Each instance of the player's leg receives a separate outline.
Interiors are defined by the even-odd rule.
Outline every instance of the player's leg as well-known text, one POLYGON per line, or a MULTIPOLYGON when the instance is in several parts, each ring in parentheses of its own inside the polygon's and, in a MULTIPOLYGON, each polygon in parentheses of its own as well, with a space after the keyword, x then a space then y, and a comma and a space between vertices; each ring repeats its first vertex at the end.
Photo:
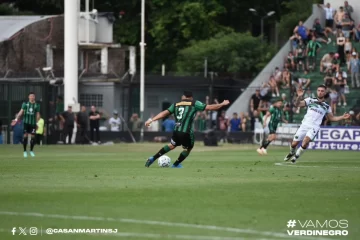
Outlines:
POLYGON ((24 157, 27 157, 27 151, 28 137, 29 125, 25 123, 24 122, 24 127, 23 142, 23 151, 24 151, 23 153, 24 157))
POLYGON ((34 147, 36 142, 35 142, 36 126, 31 126, 31 132, 30 147, 30 154, 33 158, 35 156, 34 151, 33 153, 34 147))
POLYGON ((271 130, 270 129, 270 133, 266 140, 265 139, 259 149, 257 149, 257 152, 260 154, 267 154, 267 150, 266 150, 269 144, 276 139, 276 133, 271 130))
POLYGON ((172 167, 173 168, 182 168, 182 166, 181 164, 189 155, 194 146, 194 134, 192 133, 190 134, 183 134, 182 144, 184 149, 180 154, 178 158, 174 163, 172 167))
POLYGON ((284 161, 288 161, 295 155, 296 151, 296 149, 300 141, 305 137, 307 132, 309 129, 310 128, 303 125, 301 125, 298 130, 297 130, 295 134, 292 142, 290 146, 290 152, 285 156, 284 161))
POLYGON ((307 131, 305 138, 303 140, 301 145, 297 150, 295 154, 291 159, 292 164, 293 163, 296 163, 296 161, 301 155, 308 147, 310 142, 315 138, 319 130, 320 129, 315 128, 311 128, 311 129, 307 131))
MULTIPOLYGON (((151 164, 157 159, 161 156, 172 150, 176 148, 176 143, 174 146, 172 142, 166 145, 162 148, 154 155, 148 158, 145 164, 145 167, 150 167, 151 164)), ((172 139, 171 141, 173 141, 172 139)))

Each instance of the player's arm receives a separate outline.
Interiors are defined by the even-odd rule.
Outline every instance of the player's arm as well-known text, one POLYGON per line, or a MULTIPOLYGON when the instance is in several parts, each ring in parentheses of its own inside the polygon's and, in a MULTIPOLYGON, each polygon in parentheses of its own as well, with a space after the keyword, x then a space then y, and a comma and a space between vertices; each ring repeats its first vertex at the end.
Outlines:
POLYGON ((40 112, 37 112, 36 119, 37 117, 37 123, 40 119, 40 112))
POLYGON ((229 103, 229 101, 228 100, 224 100, 222 103, 216 104, 206 105, 205 110, 214 111, 218 110, 224 106, 228 105, 229 103))
POLYGON ((295 107, 305 107, 306 105, 306 104, 305 100, 302 100, 302 98, 304 93, 303 89, 299 88, 297 91, 297 98, 296 98, 294 103, 295 107))
POLYGON ((26 105, 27 104, 23 103, 21 109, 16 116, 15 119, 11 122, 11 126, 15 126, 19 118, 23 115, 24 111, 25 108, 26 110, 26 105))
POLYGON ((350 114, 346 113, 343 114, 345 115, 339 116, 334 116, 331 112, 327 114, 328 120, 332 122, 337 122, 343 120, 348 119, 350 118, 350 114))
POLYGON ((15 121, 16 121, 23 115, 24 111, 25 110, 21 109, 16 116, 15 121))
POLYGON ((149 119, 149 120, 145 122, 145 126, 149 127, 152 122, 162 119, 166 117, 171 114, 169 110, 165 110, 161 112, 154 117, 155 118, 149 119))

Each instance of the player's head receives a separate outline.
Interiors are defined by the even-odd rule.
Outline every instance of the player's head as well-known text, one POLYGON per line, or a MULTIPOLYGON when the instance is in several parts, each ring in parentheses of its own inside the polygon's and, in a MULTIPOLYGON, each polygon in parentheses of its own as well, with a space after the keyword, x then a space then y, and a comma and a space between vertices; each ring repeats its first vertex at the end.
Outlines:
POLYGON ((283 104, 283 103, 282 99, 276 99, 273 103, 274 106, 278 108, 281 108, 283 104))
POLYGON ((317 88, 317 98, 320 99, 324 99, 327 93, 327 88, 326 86, 322 84, 323 85, 319 85, 317 88))
POLYGON ((35 100, 35 93, 34 92, 30 92, 28 96, 30 102, 34 102, 35 100))
POLYGON ((81 112, 86 112, 86 108, 83 104, 83 106, 81 106, 81 112))
POLYGON ((193 100, 193 95, 191 91, 184 91, 182 98, 182 99, 193 100))

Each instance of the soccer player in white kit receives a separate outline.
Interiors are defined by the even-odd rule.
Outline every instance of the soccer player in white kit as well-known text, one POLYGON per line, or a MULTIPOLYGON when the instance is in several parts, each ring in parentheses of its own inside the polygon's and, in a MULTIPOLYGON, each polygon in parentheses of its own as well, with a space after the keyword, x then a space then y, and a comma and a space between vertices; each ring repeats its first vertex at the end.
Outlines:
POLYGON ((342 116, 335 116, 332 114, 331 107, 325 102, 326 90, 326 85, 320 85, 317 89, 317 98, 311 98, 309 97, 301 100, 304 93, 303 89, 297 89, 297 97, 295 101, 295 107, 306 107, 307 111, 299 128, 295 134, 290 148, 290 152, 284 159, 284 161, 289 161, 290 159, 292 163, 296 163, 296 161, 308 146, 310 142, 314 140, 320 128, 323 118, 327 115, 328 120, 334 122, 339 121, 350 118, 350 114, 346 113, 342 116), (302 142, 301 146, 296 150, 296 148, 301 140, 302 142))

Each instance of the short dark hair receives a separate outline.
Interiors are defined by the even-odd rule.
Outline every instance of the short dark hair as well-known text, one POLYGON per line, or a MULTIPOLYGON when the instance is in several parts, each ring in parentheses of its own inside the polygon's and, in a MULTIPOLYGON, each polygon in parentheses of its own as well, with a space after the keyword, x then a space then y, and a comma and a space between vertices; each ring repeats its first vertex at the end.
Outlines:
POLYGON ((325 88, 323 89, 327 90, 327 87, 323 84, 322 84, 317 87, 319 88, 325 88))
POLYGON ((28 96, 29 95, 31 95, 31 94, 35 95, 35 93, 33 92, 29 92, 28 96))
POLYGON ((183 93, 186 98, 194 97, 193 96, 193 95, 191 91, 184 91, 184 93, 183 93))

